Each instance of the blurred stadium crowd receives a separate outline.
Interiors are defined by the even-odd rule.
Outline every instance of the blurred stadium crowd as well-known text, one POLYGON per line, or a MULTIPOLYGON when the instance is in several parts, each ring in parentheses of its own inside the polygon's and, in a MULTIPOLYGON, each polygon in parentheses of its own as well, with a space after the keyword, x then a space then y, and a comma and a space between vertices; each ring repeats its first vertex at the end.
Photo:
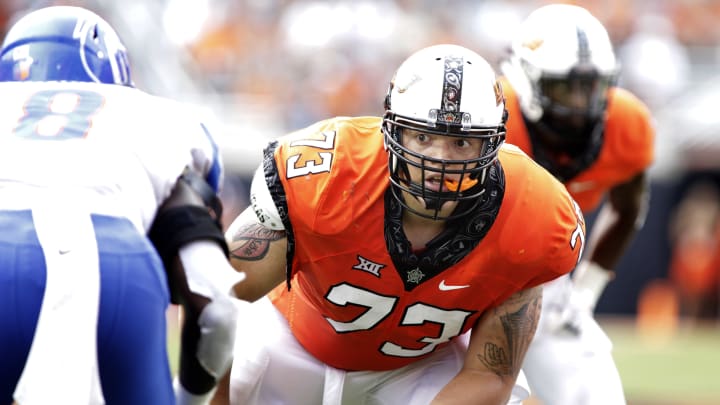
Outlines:
MULTIPOLYGON (((128 46, 138 85, 153 93, 184 100, 207 109, 217 118, 218 134, 229 174, 224 192, 228 219, 246 206, 248 180, 261 155, 266 140, 323 118, 338 115, 375 115, 381 112, 386 77, 411 51, 430 44, 453 42, 472 48, 494 63, 504 57, 512 31, 531 10, 549 1, 529 0, 450 0, 442 2, 426 0, 122 0, 44 1, 4 0, 0 4, 0 31, 26 10, 49 5, 81 5, 100 13, 116 27, 128 46)), ((594 0, 579 2, 607 26, 623 68, 619 83, 641 97, 651 107, 657 123, 657 155, 652 171, 652 198, 649 218, 618 269, 618 279, 609 286, 598 306, 599 313, 616 314, 662 311, 671 316, 682 314, 694 319, 719 319, 720 277, 720 115, 714 111, 720 100, 720 2, 713 0, 594 0)))

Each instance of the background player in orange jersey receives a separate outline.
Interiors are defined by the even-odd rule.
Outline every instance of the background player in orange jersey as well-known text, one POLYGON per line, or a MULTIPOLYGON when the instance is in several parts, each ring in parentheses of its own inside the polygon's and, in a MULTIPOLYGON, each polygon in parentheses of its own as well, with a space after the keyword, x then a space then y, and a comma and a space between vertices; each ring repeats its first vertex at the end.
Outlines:
POLYGON ((564 276, 546 285, 541 319, 536 336, 528 352, 523 368, 533 391, 547 405, 625 404, 622 385, 611 354, 611 343, 593 318, 594 308, 607 283, 614 277, 612 272, 635 233, 643 224, 648 202, 646 170, 653 160, 654 131, 648 109, 639 99, 615 85, 618 74, 618 67, 610 39, 603 25, 586 10, 577 6, 556 4, 538 8, 523 22, 512 43, 510 59, 502 64, 509 117, 507 124, 507 142, 518 146, 564 183, 585 214, 593 212, 606 197, 589 238, 590 246, 573 276, 564 276))
POLYGON ((235 291, 238 297, 255 302, 237 326, 234 363, 228 379, 229 395, 216 397, 234 404, 518 404, 528 396, 519 369, 539 318, 542 283, 569 272, 578 262, 584 243, 583 214, 560 183, 517 148, 504 146, 505 107, 503 95, 490 65, 476 53, 455 45, 436 45, 414 53, 399 67, 386 95, 384 117, 339 117, 322 121, 271 143, 253 180, 250 206, 227 230, 233 265, 247 276, 235 291))

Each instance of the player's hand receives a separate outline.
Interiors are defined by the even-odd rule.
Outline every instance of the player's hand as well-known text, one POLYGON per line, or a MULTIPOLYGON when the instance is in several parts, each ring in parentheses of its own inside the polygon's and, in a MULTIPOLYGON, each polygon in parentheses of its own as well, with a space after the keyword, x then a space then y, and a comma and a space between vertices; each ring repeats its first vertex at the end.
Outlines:
POLYGON ((198 323, 200 327, 201 337, 198 343, 197 356, 200 363, 210 375, 218 379, 228 370, 232 362, 232 347, 235 337, 235 325, 237 317, 237 309, 229 297, 217 297, 205 307, 199 316, 198 323))
POLYGON ((586 289, 579 289, 573 286, 565 306, 560 313, 559 317, 558 326, 556 332, 562 334, 567 334, 573 336, 579 336, 582 331, 583 320, 592 318, 595 307, 595 301, 590 291, 586 289))
POLYGON ((572 277, 572 286, 566 304, 559 315, 559 319, 557 323, 559 326, 557 331, 561 333, 566 333, 577 336, 582 332, 582 328, 583 320, 592 318, 597 303, 608 282, 613 278, 613 273, 592 262, 586 261, 579 264, 572 277))

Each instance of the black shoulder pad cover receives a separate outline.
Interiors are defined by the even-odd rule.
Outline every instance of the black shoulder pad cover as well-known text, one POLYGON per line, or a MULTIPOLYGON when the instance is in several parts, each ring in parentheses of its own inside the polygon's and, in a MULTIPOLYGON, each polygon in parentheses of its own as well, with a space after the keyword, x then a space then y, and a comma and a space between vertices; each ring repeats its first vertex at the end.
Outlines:
POLYGON ((229 256, 229 250, 221 229, 206 207, 186 205, 172 208, 159 212, 149 232, 149 237, 163 260, 167 268, 183 245, 196 240, 213 240, 219 244, 227 256, 229 256))

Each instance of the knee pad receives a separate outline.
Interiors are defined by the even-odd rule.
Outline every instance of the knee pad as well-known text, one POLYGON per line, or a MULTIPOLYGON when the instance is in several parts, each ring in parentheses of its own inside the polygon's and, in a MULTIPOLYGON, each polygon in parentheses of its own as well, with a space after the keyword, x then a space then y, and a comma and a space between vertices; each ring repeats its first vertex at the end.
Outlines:
POLYGON ((231 298, 219 296, 213 299, 202 311, 198 319, 198 325, 200 329, 200 337, 196 355, 199 362, 208 373, 217 379, 223 376, 230 366, 232 362, 233 350, 235 338, 236 325, 239 311, 238 307, 231 298))

